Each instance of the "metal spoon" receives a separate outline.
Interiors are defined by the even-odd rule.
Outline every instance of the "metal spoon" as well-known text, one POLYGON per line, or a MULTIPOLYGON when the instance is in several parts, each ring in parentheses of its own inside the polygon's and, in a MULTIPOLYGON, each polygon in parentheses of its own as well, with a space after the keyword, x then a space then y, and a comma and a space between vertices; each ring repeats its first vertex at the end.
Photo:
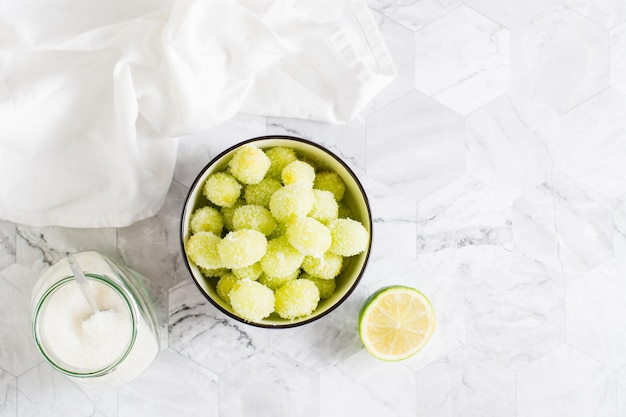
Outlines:
POLYGON ((93 291, 88 282, 83 272, 78 263, 72 254, 68 254, 66 257, 67 259, 75 279, 83 295, 88 303, 92 309, 94 313, 98 313, 100 311, 97 305, 93 291))

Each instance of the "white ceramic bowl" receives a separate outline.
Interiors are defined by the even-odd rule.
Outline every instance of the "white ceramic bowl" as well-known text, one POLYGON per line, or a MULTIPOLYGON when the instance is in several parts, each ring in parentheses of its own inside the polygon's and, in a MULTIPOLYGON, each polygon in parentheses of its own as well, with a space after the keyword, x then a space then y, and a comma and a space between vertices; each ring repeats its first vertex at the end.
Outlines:
POLYGON ((344 302, 356 287, 365 269, 371 248, 372 236, 372 219, 368 200, 365 191, 354 173, 339 157, 320 145, 304 139, 288 136, 264 136, 244 141, 224 151, 208 163, 200 172, 191 187, 183 208, 180 231, 180 238, 184 261, 196 285, 211 303, 228 316, 248 324, 261 327, 284 328, 297 326, 309 323, 327 314, 344 302), (274 313, 260 322, 249 322, 239 317, 228 304, 219 297, 216 291, 217 278, 206 278, 201 272, 188 258, 185 252, 185 243, 190 235, 190 218, 195 209, 209 204, 202 192, 203 185, 211 174, 225 170, 234 152, 244 144, 251 144, 263 149, 280 146, 293 148, 300 158, 304 158, 315 163, 317 169, 334 171, 338 173, 346 185, 346 190, 343 201, 351 210, 353 218, 361 222, 369 233, 370 239, 366 250, 360 254, 350 257, 346 267, 336 279, 336 289, 333 295, 327 299, 321 300, 316 310, 309 316, 292 320, 284 320, 274 313))

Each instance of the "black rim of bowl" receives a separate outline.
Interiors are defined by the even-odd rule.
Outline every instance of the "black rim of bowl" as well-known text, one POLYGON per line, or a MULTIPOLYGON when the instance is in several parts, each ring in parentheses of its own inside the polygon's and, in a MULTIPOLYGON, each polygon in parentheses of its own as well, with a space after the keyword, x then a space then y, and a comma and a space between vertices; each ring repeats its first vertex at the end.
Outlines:
POLYGON ((348 298, 358 285, 366 269, 371 251, 373 235, 373 223, 369 201, 363 186, 354 172, 344 161, 326 147, 307 139, 285 135, 266 135, 245 140, 230 147, 220 153, 209 161, 198 174, 190 187, 184 202, 183 209, 181 214, 179 242, 184 263, 195 285, 202 295, 217 309, 228 316, 238 321, 252 326, 264 328, 294 328, 315 321, 325 316, 340 306, 348 298), (354 180, 358 187, 365 204, 370 236, 363 265, 354 281, 343 296, 335 303, 321 313, 307 319, 295 322, 287 321, 275 324, 247 321, 225 309, 209 296, 197 280, 187 257, 185 249, 185 221, 190 199, 194 190, 207 170, 208 170, 225 155, 246 144, 271 139, 277 139, 297 141, 316 147, 329 155, 339 163, 354 180))

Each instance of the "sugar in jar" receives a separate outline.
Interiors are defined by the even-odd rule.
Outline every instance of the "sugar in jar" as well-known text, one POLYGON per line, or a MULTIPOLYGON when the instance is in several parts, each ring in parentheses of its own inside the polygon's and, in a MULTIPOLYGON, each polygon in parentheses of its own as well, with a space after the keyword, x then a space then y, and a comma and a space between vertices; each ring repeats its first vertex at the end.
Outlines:
POLYGON ((150 366, 159 351, 160 327, 152 298, 138 274, 122 264, 118 263, 95 251, 75 253, 74 258, 86 278, 95 307, 91 305, 77 282, 67 258, 60 259, 41 275, 33 290, 33 333, 38 350, 52 367, 80 383, 102 387, 116 387, 126 384, 137 377, 150 366))

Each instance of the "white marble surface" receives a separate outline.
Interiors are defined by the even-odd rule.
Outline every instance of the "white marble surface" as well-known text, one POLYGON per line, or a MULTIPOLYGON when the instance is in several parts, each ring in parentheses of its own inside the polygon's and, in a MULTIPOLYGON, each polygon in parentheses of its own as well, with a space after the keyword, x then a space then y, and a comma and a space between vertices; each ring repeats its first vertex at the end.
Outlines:
POLYGON ((349 124, 338 126, 309 121, 241 115, 214 129, 181 139, 176 170, 167 201, 157 216, 121 229, 37 228, 0 221, 0 417, 52 416, 162 417, 176 416, 418 416, 577 417, 626 415, 626 337, 622 325, 626 315, 626 4, 623 0, 368 0, 398 68, 398 78, 349 124), (368 268, 357 290, 341 307, 313 325, 290 330, 263 330, 232 321, 211 306, 196 290, 182 264, 177 231, 183 201, 196 173, 214 156, 239 140, 267 134, 289 134, 312 139, 336 151, 355 169, 368 193, 374 218, 374 244, 368 268), (58 255, 91 248, 118 257, 151 279, 166 329, 164 348, 152 366, 138 379, 117 390, 87 390, 53 371, 36 352, 30 333, 29 297, 36 278, 58 255), (439 321, 434 336, 422 352, 401 363, 378 362, 363 349, 356 327, 360 305, 371 292, 387 284, 412 285, 431 298, 439 321))

